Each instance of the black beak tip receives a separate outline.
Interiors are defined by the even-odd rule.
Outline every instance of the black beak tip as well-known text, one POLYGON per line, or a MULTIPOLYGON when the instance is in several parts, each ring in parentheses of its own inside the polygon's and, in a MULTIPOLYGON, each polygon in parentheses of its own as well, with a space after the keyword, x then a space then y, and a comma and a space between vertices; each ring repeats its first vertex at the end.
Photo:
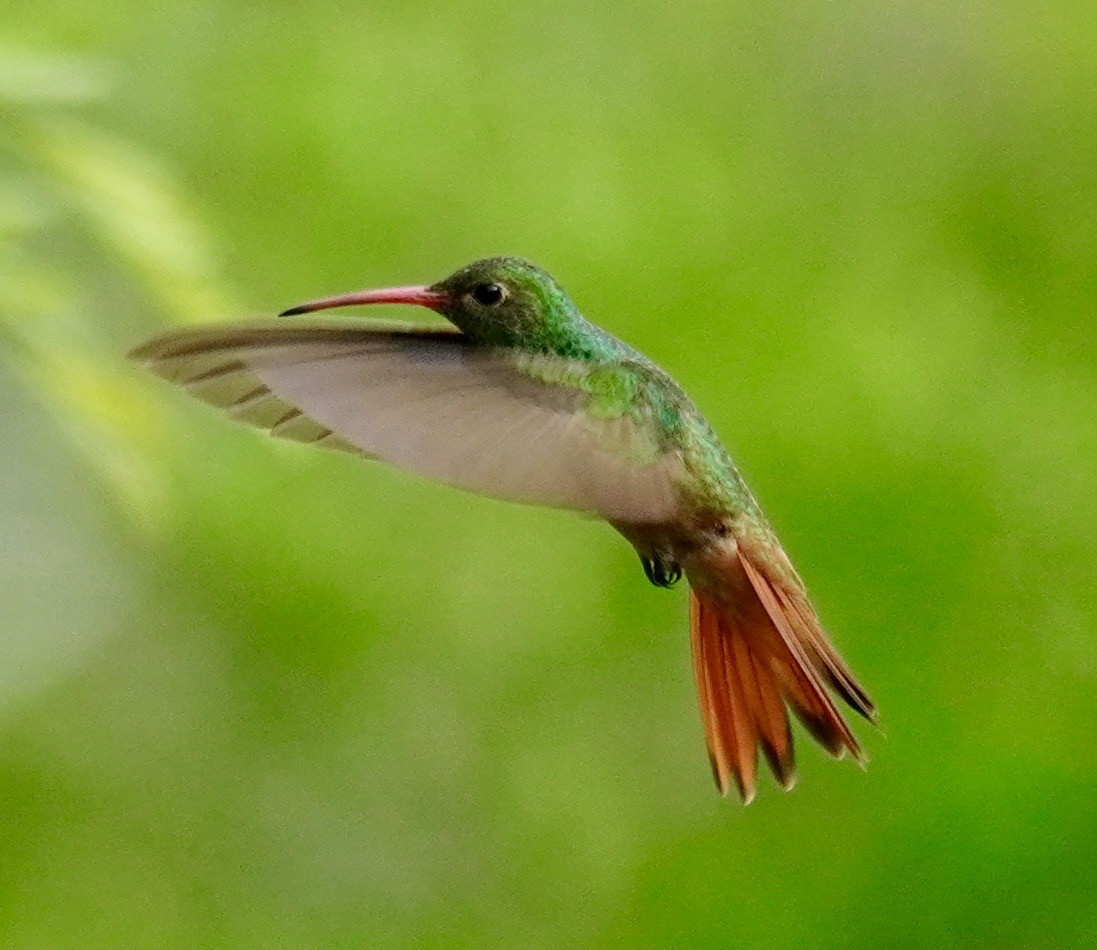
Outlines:
POLYGON ((294 306, 278 314, 279 317, 285 317, 297 315, 308 312, 308 308, 305 306, 294 306))

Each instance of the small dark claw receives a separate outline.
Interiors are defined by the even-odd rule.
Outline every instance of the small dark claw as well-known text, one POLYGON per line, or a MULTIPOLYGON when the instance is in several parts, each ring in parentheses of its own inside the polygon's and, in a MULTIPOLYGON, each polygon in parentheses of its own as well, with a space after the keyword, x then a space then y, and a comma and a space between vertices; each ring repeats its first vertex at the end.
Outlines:
POLYGON ((650 582, 655 586, 665 588, 671 587, 681 579, 682 575, 681 567, 677 562, 657 556, 653 557, 642 557, 641 561, 645 574, 650 582))

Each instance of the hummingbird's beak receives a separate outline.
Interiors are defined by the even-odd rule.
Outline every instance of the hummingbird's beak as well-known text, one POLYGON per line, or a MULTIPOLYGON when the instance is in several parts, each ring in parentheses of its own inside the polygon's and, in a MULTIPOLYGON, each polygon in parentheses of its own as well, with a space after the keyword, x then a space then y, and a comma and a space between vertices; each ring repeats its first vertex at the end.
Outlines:
POLYGON ((359 291, 343 295, 321 299, 296 306, 282 312, 279 316, 289 316, 332 308, 385 303, 421 305, 439 311, 449 299, 445 293, 426 286, 407 286, 359 291))

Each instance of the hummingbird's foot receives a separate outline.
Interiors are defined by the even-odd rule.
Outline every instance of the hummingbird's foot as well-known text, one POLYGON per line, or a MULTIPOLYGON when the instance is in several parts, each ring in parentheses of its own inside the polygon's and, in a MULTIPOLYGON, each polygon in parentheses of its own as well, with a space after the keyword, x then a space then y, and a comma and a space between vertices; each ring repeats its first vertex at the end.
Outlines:
POLYGON ((659 554, 651 556, 641 556, 641 561, 645 574, 650 582, 657 587, 669 588, 675 585, 682 577, 682 570, 680 565, 672 559, 659 554))

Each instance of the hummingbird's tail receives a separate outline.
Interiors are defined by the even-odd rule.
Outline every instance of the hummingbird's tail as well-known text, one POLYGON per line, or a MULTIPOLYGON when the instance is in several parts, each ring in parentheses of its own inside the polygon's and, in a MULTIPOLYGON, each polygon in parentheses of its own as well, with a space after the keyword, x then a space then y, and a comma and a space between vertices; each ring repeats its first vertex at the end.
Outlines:
POLYGON ((707 560, 705 573, 711 582, 691 588, 690 613, 692 652, 702 717, 714 776, 723 795, 733 779, 745 804, 754 799, 757 753, 760 746, 778 782, 787 790, 796 783, 794 753, 786 706, 790 706, 813 737, 838 759, 848 751, 862 767, 868 760, 828 691, 828 687, 868 720, 876 721, 877 709, 827 637, 790 563, 776 542, 761 547, 740 539, 734 546, 707 560))

